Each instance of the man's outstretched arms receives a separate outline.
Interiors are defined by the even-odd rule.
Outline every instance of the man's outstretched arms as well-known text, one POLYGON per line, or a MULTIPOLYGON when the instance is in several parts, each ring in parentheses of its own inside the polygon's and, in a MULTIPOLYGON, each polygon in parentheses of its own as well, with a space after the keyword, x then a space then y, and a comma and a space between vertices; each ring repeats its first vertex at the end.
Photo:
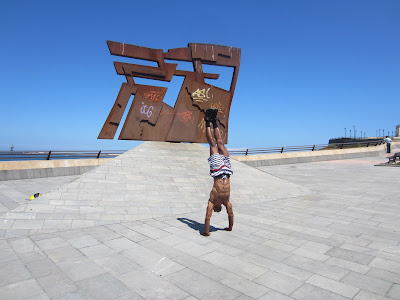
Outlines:
POLYGON ((214 204, 210 201, 208 201, 208 204, 206 212, 205 223, 205 231, 200 233, 200 234, 204 236, 208 236, 210 235, 209 231, 210 227, 210 221, 212 214, 214 206, 214 204))
POLYGON ((224 230, 228 231, 232 231, 233 226, 234 216, 231 202, 229 201, 226 207, 228 215, 229 227, 225 228, 224 230))

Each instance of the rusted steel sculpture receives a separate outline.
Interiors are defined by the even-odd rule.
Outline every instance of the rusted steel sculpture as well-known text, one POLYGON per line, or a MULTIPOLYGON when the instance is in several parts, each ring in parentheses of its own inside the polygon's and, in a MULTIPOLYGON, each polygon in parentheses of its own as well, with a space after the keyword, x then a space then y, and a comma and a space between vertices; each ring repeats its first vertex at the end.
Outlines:
POLYGON ((154 67, 120 62, 113 62, 118 75, 125 75, 127 82, 122 84, 120 91, 113 107, 98 137, 100 139, 113 139, 115 135, 131 95, 135 95, 119 137, 122 140, 141 140, 207 143, 205 136, 205 129, 204 114, 207 108, 219 108, 219 122, 224 143, 227 143, 229 113, 239 71, 241 50, 237 48, 207 44, 189 43, 188 47, 171 49, 165 53, 160 49, 154 49, 110 41, 107 41, 110 53, 114 55, 157 62, 158 67, 154 67), (135 84, 134 77, 165 81, 170 81, 174 75, 185 77, 174 107, 162 102, 168 88, 162 87, 135 84), (203 73, 202 64, 233 67, 233 74, 229 91, 205 83, 205 79, 219 79, 219 74, 203 73), (177 70, 177 63, 166 63, 165 60, 185 61, 193 63, 194 72, 177 70))

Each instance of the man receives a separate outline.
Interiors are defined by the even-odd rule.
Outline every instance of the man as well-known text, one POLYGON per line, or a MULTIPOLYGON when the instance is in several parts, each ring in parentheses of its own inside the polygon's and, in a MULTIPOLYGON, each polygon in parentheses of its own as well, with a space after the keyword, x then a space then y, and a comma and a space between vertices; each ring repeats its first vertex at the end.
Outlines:
POLYGON ((201 233, 204 236, 209 236, 210 220, 213 211, 220 212, 222 204, 225 206, 228 214, 229 227, 225 228, 226 231, 231 231, 233 226, 233 219, 234 217, 232 207, 230 200, 230 177, 233 173, 231 169, 230 159, 228 151, 223 143, 217 121, 217 117, 218 109, 210 109, 212 108, 206 110, 205 114, 206 130, 206 136, 210 149, 210 156, 208 160, 210 167, 210 174, 214 179, 214 185, 211 191, 206 213, 205 222, 205 231, 201 233), (213 124, 215 141, 214 141, 211 130, 211 123, 213 124))
POLYGON ((391 151, 391 144, 392 140, 388 137, 390 136, 386 136, 384 139, 385 143, 386 141, 387 147, 387 153, 390 153, 391 151))

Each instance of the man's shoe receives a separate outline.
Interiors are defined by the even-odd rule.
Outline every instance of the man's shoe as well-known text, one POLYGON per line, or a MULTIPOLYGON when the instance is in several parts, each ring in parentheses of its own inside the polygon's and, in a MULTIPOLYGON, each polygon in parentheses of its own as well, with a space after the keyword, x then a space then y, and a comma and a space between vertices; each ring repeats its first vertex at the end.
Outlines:
POLYGON ((211 108, 210 108, 206 110, 204 120, 207 121, 212 121, 212 118, 214 110, 211 108))
POLYGON ((211 120, 217 120, 218 119, 217 116, 218 112, 218 108, 214 109, 213 109, 211 118, 213 119, 211 120))

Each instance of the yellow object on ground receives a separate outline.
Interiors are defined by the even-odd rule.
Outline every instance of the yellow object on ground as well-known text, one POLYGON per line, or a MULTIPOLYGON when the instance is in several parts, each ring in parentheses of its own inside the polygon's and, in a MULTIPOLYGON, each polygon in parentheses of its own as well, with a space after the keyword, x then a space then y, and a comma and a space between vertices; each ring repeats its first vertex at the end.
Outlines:
POLYGON ((39 193, 37 193, 31 196, 30 197, 29 199, 30 201, 42 195, 39 193))

